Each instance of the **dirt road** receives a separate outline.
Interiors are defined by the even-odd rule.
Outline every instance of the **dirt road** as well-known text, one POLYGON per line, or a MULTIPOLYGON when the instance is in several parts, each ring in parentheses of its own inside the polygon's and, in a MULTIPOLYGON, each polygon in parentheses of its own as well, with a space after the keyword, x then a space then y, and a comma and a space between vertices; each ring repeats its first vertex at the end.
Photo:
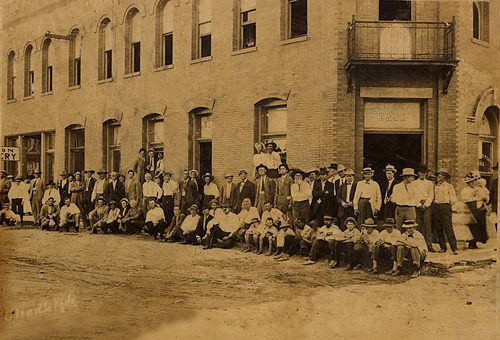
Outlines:
POLYGON ((80 338, 122 339, 127 338, 160 339, 273 339, 393 338, 402 335, 407 339, 469 339, 480 333, 482 339, 495 339, 495 301, 496 267, 492 266, 446 277, 395 278, 384 275, 374 276, 363 271, 346 272, 342 269, 329 270, 323 262, 305 268, 298 259, 279 264, 267 257, 220 249, 204 251, 199 247, 153 242, 141 236, 133 237, 46 232, 33 229, 24 230, 0 228, 1 289, 0 294, 1 330, 3 339, 45 339, 80 338))

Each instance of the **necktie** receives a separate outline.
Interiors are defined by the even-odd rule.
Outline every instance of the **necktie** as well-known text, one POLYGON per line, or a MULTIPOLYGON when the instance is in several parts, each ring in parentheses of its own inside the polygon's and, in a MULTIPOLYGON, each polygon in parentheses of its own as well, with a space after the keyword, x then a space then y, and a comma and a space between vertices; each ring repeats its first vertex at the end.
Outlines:
POLYGON ((243 180, 240 184, 240 190, 239 190, 241 194, 244 184, 243 180))
POLYGON ((408 192, 408 188, 406 183, 405 185, 405 189, 407 193, 408 192))

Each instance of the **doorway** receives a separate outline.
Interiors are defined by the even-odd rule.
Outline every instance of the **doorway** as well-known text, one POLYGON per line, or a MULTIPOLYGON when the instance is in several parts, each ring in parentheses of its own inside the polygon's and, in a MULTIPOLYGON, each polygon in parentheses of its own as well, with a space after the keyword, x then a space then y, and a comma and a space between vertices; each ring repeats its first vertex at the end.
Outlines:
POLYGON ((200 175, 202 175, 206 173, 212 173, 212 142, 210 141, 208 142, 199 142, 199 165, 200 175))
POLYGON ((387 164, 395 165, 399 175, 404 167, 410 167, 416 169, 422 162, 422 134, 389 134, 365 133, 363 147, 363 166, 371 166, 375 171, 374 178, 378 183, 386 178, 383 170, 387 164))

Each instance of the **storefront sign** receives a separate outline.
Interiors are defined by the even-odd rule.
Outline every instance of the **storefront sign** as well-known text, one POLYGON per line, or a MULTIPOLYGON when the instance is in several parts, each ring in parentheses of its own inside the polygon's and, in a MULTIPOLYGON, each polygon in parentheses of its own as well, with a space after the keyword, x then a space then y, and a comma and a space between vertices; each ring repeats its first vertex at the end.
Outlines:
POLYGON ((365 110, 364 129, 392 130, 396 130, 421 129, 421 110, 420 103, 416 102, 385 102, 365 101, 365 110))
POLYGON ((17 147, 1 147, 0 150, 0 160, 9 161, 18 161, 20 160, 19 155, 19 148, 17 147))

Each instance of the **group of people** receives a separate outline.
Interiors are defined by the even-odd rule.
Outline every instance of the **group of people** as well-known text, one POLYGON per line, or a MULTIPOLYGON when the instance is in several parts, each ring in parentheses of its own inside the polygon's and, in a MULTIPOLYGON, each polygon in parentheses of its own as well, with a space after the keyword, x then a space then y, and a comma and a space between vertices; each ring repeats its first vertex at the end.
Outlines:
MULTIPOLYGON (((436 238, 442 252, 447 252, 447 241, 454 255, 458 250, 452 223, 452 207, 457 200, 454 188, 449 182, 450 174, 444 168, 434 173, 423 165, 416 170, 405 167, 398 176, 398 170, 389 163, 383 170, 387 180, 379 184, 373 180, 374 169, 366 166, 362 171, 362 180, 357 180, 354 171, 341 164, 333 164, 306 173, 298 169, 291 169, 282 161, 274 142, 257 144, 254 158, 255 173, 250 174, 243 168, 237 172, 238 182, 234 182, 235 174, 225 174, 223 183, 218 186, 209 172, 200 176, 197 170, 183 170, 180 180, 173 180, 171 171, 167 170, 162 155, 153 150, 140 149, 137 159, 125 176, 113 172, 88 170, 69 174, 63 171, 57 184, 52 182, 45 184, 39 170, 25 180, 0 172, 0 201, 4 204, 0 214, 0 224, 23 224, 23 208, 28 201, 34 217, 34 224, 45 230, 63 230, 87 228, 93 233, 104 232, 134 234, 145 232, 162 241, 202 245, 206 250, 213 247, 232 248, 238 241, 245 244, 244 251, 275 256, 276 260, 285 261, 295 254, 307 256, 306 265, 315 263, 322 256, 328 256, 330 267, 335 268, 345 257, 346 269, 357 269, 369 258, 371 272, 379 273, 379 260, 384 257, 393 262, 387 274, 399 275, 405 258, 409 258, 415 267, 414 275, 418 275, 420 266, 428 251, 435 251, 433 244, 436 238), (252 182, 248 177, 254 174, 252 182)), ((477 242, 486 242, 486 205, 490 202, 490 194, 478 173, 468 173, 465 178, 466 187, 461 191, 461 197, 471 212, 474 222, 469 225, 473 238, 469 243, 469 249, 477 248, 477 242)), ((496 192, 491 198, 496 208, 496 192)))

